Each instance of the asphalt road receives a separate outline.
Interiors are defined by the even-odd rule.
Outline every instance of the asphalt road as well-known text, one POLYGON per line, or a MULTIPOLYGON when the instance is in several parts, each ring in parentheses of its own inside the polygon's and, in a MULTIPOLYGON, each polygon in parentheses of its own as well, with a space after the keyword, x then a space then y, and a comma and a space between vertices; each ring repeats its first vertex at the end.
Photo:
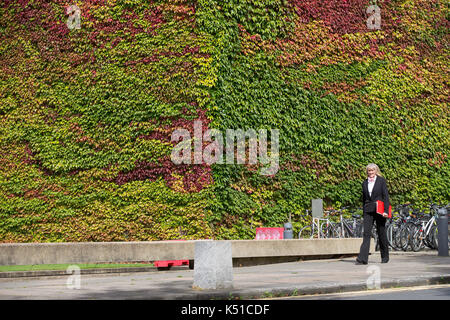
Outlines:
POLYGON ((423 286, 417 287, 395 288, 377 290, 363 291, 335 294, 330 294, 312 295, 284 298, 288 300, 450 300, 450 284, 444 285, 423 286))

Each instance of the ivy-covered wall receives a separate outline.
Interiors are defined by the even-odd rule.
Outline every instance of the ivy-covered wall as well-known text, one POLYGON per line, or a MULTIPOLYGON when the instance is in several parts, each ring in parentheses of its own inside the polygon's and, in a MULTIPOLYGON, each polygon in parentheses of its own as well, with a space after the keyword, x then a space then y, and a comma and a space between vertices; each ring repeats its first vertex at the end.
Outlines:
POLYGON ((368 29, 366 8, 374 1, 364 0, 197 0, 112 0, 58 1, 6 0, 0 7, 0 242, 95 241, 121 241, 206 238, 235 239, 253 238, 257 226, 281 226, 291 212, 293 221, 298 221, 313 198, 323 198, 327 206, 360 205, 361 183, 365 176, 364 168, 370 161, 378 164, 387 180, 392 204, 411 202, 424 208, 430 198, 437 202, 449 202, 449 52, 449 6, 444 0, 380 0, 381 30, 368 29), (203 132, 211 128, 224 132, 228 129, 278 129, 280 133, 279 170, 274 176, 261 175, 256 164, 174 164, 170 157, 174 144, 170 136, 175 129, 183 128, 193 133, 195 121, 201 121, 203 132), (66 8, 75 3, 80 9, 80 29, 69 29, 66 8))

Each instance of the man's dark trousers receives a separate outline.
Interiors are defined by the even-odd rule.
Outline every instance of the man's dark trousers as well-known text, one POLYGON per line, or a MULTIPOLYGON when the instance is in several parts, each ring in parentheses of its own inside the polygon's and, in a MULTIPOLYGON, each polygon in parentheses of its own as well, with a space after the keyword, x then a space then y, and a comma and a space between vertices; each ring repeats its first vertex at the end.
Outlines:
POLYGON ((363 226, 364 230, 363 235, 363 242, 360 248, 360 252, 357 259, 363 262, 368 262, 368 258, 373 225, 375 219, 378 238, 379 240, 381 257, 383 261, 389 260, 389 252, 388 243, 385 224, 386 224, 386 218, 382 217, 381 215, 374 212, 370 213, 365 212, 363 218, 363 226))

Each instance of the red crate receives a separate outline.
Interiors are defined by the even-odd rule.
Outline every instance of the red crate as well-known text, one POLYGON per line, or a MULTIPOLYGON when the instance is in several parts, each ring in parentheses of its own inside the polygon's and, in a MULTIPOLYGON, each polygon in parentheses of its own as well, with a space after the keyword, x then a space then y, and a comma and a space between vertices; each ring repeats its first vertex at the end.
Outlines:
POLYGON ((164 261, 156 261, 154 262, 154 266, 158 268, 169 268, 173 266, 189 265, 189 260, 166 260, 164 261))
POLYGON ((284 228, 266 227, 262 227, 260 228, 256 228, 256 234, 255 239, 258 240, 269 240, 280 239, 284 239, 284 228))
MULTIPOLYGON (((154 266, 158 268, 158 270, 169 270, 171 267, 176 266, 189 265, 189 260, 159 260, 153 262, 154 266)), ((187 241, 183 239, 178 239, 176 240, 167 240, 170 241, 187 241)))
MULTIPOLYGON (((160 270, 167 270, 171 268, 172 266, 176 266, 189 265, 189 260, 157 260, 159 261, 154 261, 154 266, 158 268, 160 270)), ((168 240, 171 241, 187 241, 183 239, 179 239, 177 240, 168 240)))

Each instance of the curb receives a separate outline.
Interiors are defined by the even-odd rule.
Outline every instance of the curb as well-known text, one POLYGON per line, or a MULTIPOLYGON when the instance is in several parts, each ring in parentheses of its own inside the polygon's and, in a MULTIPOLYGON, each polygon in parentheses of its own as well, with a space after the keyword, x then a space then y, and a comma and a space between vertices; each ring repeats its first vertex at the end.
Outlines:
POLYGON ((297 287, 289 287, 266 289, 257 289, 249 290, 243 289, 234 291, 220 292, 201 292, 168 297, 162 299, 193 300, 235 300, 264 299, 290 297, 309 295, 315 295, 335 293, 353 292, 358 291, 368 291, 372 292, 375 290, 386 289, 398 287, 411 287, 429 285, 450 284, 450 273, 444 275, 440 275, 417 277, 413 277, 382 281, 380 285, 380 289, 374 289, 368 290, 366 282, 359 282, 343 284, 333 283, 335 284, 313 285, 309 285, 297 287))
MULTIPOLYGON (((100 268, 84 269, 80 269, 80 275, 97 274, 113 274, 143 272, 161 272, 155 267, 124 267, 122 268, 100 268)), ((34 271, 22 271, 0 272, 0 278, 11 278, 34 277, 64 276, 73 274, 73 272, 69 272, 69 273, 65 270, 38 270, 34 271)), ((174 266, 169 269, 172 270, 185 270, 186 268, 174 266)))

